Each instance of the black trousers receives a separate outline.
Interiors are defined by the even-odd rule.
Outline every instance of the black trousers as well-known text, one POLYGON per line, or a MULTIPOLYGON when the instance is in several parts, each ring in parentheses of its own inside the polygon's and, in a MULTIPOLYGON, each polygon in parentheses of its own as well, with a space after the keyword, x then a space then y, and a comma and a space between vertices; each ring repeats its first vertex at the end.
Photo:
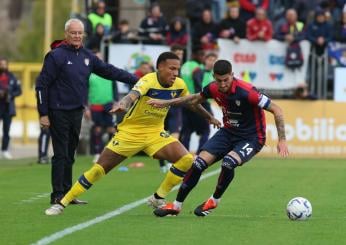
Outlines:
POLYGON ((51 181, 52 186, 51 201, 62 198, 70 189, 72 185, 72 166, 75 160, 75 152, 78 145, 83 113, 83 108, 79 108, 72 110, 52 110, 49 112, 50 128, 53 150, 54 154, 52 158, 51 181))
POLYGON ((12 115, 10 115, 8 106, 6 105, 0 105, 0 121, 2 120, 3 127, 2 130, 3 135, 2 137, 2 141, 1 150, 3 151, 7 151, 9 147, 10 137, 10 135, 9 135, 12 119, 12 115))

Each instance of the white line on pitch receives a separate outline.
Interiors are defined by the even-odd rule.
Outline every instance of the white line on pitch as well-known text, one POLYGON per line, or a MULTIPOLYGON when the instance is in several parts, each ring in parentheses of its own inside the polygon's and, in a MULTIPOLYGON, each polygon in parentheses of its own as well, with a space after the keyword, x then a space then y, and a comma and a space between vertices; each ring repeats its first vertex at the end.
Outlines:
MULTIPOLYGON (((130 203, 119 208, 113 211, 107 213, 103 215, 82 223, 69 227, 45 237, 44 237, 31 245, 44 245, 49 244, 57 240, 75 232, 89 227, 119 215, 137 207, 145 203, 149 197, 147 197, 131 203, 130 203)), ((219 173, 220 170, 214 170, 214 171, 204 174, 201 178, 201 180, 205 179, 219 173)), ((180 187, 178 186, 177 186, 172 189, 176 190, 180 187)))
POLYGON ((44 198, 50 195, 50 193, 37 193, 38 195, 31 197, 27 199, 20 200, 19 203, 28 203, 33 202, 42 198, 44 198))

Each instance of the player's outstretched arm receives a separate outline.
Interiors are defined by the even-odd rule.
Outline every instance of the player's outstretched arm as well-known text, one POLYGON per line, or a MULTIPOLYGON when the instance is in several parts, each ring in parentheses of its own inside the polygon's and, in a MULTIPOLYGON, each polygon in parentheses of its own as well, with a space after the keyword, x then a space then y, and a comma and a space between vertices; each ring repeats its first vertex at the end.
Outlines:
POLYGON ((211 114, 203 108, 200 104, 201 103, 205 101, 205 98, 203 97, 199 94, 193 94, 169 100, 167 100, 151 99, 147 101, 148 104, 153 106, 156 107, 161 108, 169 106, 185 106, 191 110, 196 112, 208 120, 208 122, 218 128, 222 126, 221 122, 218 120, 211 114))
POLYGON ((118 102, 114 104, 112 108, 109 112, 110 113, 117 113, 122 112, 130 110, 129 109, 132 105, 140 96, 139 92, 132 90, 129 93, 118 102))
POLYGON ((171 106, 178 106, 182 105, 184 106, 191 105, 195 105, 200 103, 204 101, 204 98, 199 94, 193 94, 189 95, 181 97, 168 100, 152 99, 148 100, 147 102, 148 104, 158 108, 161 108, 171 106))
POLYGON ((274 115, 274 118, 277 130, 278 135, 278 139, 277 150, 279 154, 283 157, 287 157, 289 154, 288 147, 286 142, 285 127, 284 119, 282 110, 279 106, 272 102, 271 102, 267 109, 269 111, 274 115))

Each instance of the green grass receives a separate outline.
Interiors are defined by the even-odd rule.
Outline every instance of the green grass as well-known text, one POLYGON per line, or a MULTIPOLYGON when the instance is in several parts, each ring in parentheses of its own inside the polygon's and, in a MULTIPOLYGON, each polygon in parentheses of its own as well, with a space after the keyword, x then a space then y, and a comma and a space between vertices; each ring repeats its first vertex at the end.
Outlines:
MULTIPOLYGON (((151 211, 146 205, 142 205, 105 221, 59 239, 53 244, 202 244, 315 244, 343 244, 346 239, 346 197, 345 193, 346 165, 343 160, 303 160, 257 159, 236 170, 235 179, 225 194, 219 207, 210 216, 203 218, 194 217, 192 210, 213 192, 217 177, 215 175, 200 182, 187 199, 180 215, 176 217, 155 218, 151 211), (303 222, 289 221, 285 213, 285 207, 288 201, 295 196, 304 196, 312 202, 313 214, 310 220, 303 222)), ((34 159, 8 161, 0 160, 0 184, 1 188, 0 203, 0 218, 1 222, 0 237, 1 244, 30 244, 61 230, 95 218, 125 205, 149 196, 158 186, 164 176, 160 173, 157 161, 144 157, 136 157, 125 162, 142 161, 146 164, 144 168, 130 168, 128 172, 120 172, 115 169, 83 195, 82 199, 88 200, 89 204, 85 206, 69 206, 60 217, 46 217, 43 212, 48 206, 50 187, 50 166, 34 164, 34 159), (42 194, 42 197, 32 198, 42 194)), ((91 166, 91 157, 78 157, 74 167, 75 178, 91 166)), ((169 195, 168 199, 173 200, 177 191, 169 195)), ((217 163, 210 171, 220 167, 217 163)))

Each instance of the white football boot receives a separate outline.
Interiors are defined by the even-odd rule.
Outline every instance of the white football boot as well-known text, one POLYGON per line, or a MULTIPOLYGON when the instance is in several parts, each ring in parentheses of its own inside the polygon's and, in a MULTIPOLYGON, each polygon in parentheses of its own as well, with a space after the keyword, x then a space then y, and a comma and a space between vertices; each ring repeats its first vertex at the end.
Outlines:
POLYGON ((45 214, 50 216, 59 215, 63 213, 64 207, 61 205, 59 204, 55 204, 53 205, 49 208, 45 210, 45 214))
POLYGON ((156 199, 154 195, 152 195, 147 201, 147 205, 153 208, 153 209, 160 208, 164 206, 165 206, 166 202, 165 199, 156 199))

